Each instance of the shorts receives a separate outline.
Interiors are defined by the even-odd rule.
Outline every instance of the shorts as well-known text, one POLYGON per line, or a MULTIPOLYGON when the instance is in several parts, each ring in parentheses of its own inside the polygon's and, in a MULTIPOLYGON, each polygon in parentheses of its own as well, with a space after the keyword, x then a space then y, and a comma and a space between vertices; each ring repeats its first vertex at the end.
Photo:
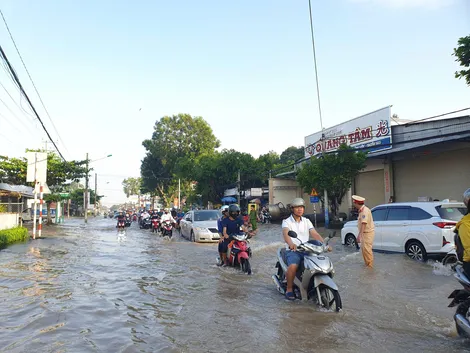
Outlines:
POLYGON ((288 267, 293 264, 299 266, 301 261, 304 259, 304 254, 294 251, 288 250, 286 252, 286 257, 287 265, 288 267))
POLYGON ((226 253, 228 249, 228 246, 230 242, 230 239, 224 239, 223 241, 219 243, 218 248, 218 252, 221 253, 226 253))

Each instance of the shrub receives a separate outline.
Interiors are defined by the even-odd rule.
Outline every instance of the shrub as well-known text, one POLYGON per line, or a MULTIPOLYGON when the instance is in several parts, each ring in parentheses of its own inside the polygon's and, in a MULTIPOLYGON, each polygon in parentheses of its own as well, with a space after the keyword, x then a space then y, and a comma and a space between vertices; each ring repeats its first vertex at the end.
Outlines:
POLYGON ((0 213, 6 213, 7 211, 7 206, 5 205, 0 205, 0 213))
POLYGON ((9 229, 1 230, 0 231, 0 248, 2 248, 8 245, 9 244, 16 242, 25 241, 28 237, 28 232, 27 228, 21 227, 17 227, 9 229))

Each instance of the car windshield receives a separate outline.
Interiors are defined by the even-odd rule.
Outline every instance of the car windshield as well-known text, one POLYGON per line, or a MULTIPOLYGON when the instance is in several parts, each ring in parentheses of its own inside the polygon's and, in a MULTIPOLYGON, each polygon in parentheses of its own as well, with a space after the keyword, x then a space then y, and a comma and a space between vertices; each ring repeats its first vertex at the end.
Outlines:
POLYGON ((194 215, 194 222, 203 221, 218 220, 221 216, 220 212, 216 210, 206 210, 208 211, 195 212, 194 215))
POLYGON ((465 215, 467 210, 463 207, 445 207, 437 206, 436 209, 442 219, 456 221, 456 222, 460 221, 463 216, 465 215))

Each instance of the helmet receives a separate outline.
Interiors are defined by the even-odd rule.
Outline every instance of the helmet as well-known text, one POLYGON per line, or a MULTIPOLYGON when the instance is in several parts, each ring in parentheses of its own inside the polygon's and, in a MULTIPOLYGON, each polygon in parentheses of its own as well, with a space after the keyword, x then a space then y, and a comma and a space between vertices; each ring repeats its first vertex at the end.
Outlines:
POLYGON ((228 211, 229 207, 230 206, 225 205, 221 207, 221 212, 223 213, 228 211))
POLYGON ((303 199, 301 198, 296 198, 294 199, 293 199, 290 205, 291 208, 296 207, 297 207, 301 206, 305 208, 305 203, 303 199))
POLYGON ((228 212, 230 217, 234 218, 234 219, 238 217, 240 213, 240 207, 238 205, 234 204, 233 204, 228 207, 228 212))
POLYGON ((470 188, 466 190, 463 194, 463 201, 466 206, 469 207, 470 195, 470 188))

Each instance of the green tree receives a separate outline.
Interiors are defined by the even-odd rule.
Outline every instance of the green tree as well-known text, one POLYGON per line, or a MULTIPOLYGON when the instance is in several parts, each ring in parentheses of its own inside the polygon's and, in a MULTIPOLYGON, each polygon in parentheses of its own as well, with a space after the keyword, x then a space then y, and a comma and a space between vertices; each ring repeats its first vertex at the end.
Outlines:
MULTIPOLYGON (((84 196, 85 188, 77 188, 70 192, 70 198, 75 204, 75 205, 83 207, 84 205, 84 196)), ((94 190, 89 189, 90 195, 90 200, 95 200, 95 195, 94 190)), ((97 195, 96 198, 97 201, 101 200, 103 196, 97 195)), ((53 195, 51 196, 55 197, 57 196, 53 195)))
POLYGON ((193 117, 188 114, 180 114, 176 115, 163 117, 155 123, 153 135, 151 139, 143 141, 143 145, 146 149, 147 153, 141 164, 141 172, 142 182, 141 190, 148 192, 152 195, 157 195, 166 200, 170 200, 175 195, 171 195, 170 188, 173 190, 178 177, 189 182, 193 177, 195 166, 195 160, 201 155, 214 153, 215 149, 219 147, 220 143, 214 135, 210 125, 201 117, 193 117))
MULTIPOLYGON (((48 225, 52 222, 50 210, 50 206, 51 202, 56 202, 61 198, 56 194, 66 190, 69 183, 85 176, 86 172, 85 161, 63 161, 55 152, 49 152, 47 156, 47 184, 52 193, 44 196, 47 206, 48 214, 47 219, 48 225)), ((26 185, 27 158, 13 158, 1 157, 0 162, 0 177, 4 182, 17 185, 26 185)), ((40 150, 26 150, 33 152, 43 152, 40 150)))
POLYGON ((366 165, 366 152, 356 152, 351 148, 345 145, 341 145, 337 152, 324 155, 321 158, 313 157, 309 161, 304 163, 297 174, 297 181, 307 194, 314 188, 319 191, 324 190, 328 190, 328 197, 333 215, 336 216, 340 205, 346 193, 350 188, 354 179, 358 174, 366 165))
POLYGON ((8 184, 15 185, 25 185, 26 183, 27 163, 25 158, 11 158, 4 156, 0 156, 0 181, 8 184))
POLYGON ((127 198, 132 195, 140 195, 141 183, 141 178, 134 178, 130 177, 128 178, 123 180, 122 184, 124 193, 125 193, 127 198))
POLYGON ((281 153, 280 158, 280 163, 283 165, 287 165, 292 164, 301 159, 305 157, 305 151, 304 147, 298 147, 292 146, 290 147, 289 147, 281 153))
POLYGON ((466 83, 470 86, 470 34, 469 36, 463 37, 458 40, 458 47, 454 48, 454 52, 453 54, 456 58, 455 62, 458 62, 463 69, 455 72, 455 77, 459 79, 465 79, 466 83))

